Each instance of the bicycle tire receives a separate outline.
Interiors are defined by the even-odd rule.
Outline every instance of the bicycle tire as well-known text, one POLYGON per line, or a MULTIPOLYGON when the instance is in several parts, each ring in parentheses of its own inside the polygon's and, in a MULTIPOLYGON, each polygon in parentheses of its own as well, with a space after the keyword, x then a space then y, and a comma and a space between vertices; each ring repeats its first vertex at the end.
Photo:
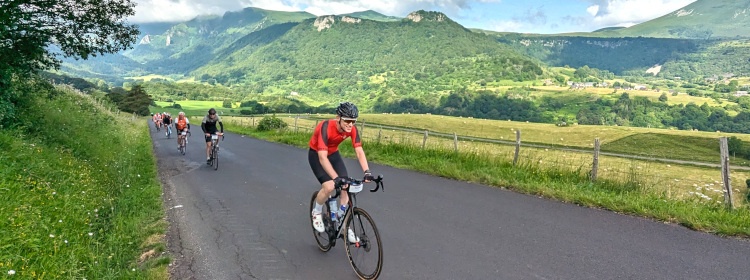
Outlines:
POLYGON ((186 142, 184 138, 183 137, 181 142, 182 142, 180 146, 180 153, 183 155, 185 155, 186 151, 186 142))
POLYGON ((214 170, 218 170, 219 163, 218 148, 214 145, 212 148, 212 165, 213 163, 214 170))
MULTIPOLYGON (((324 223, 326 226, 326 230, 322 233, 318 232, 314 227, 312 223, 312 219, 310 219, 312 231, 319 249, 323 252, 328 252, 332 248, 332 244, 329 233, 330 217, 330 211, 329 207, 326 202, 324 206, 322 215, 324 223)), ((315 191, 312 196, 309 209, 308 216, 311 213, 314 207, 316 198, 319 192, 320 191, 315 191)))
POLYGON ((377 279, 382 270, 383 258, 382 244, 380 236, 376 226, 371 216, 363 209, 355 207, 346 222, 346 227, 352 229, 361 242, 354 243, 350 242, 345 236, 345 247, 349 262, 357 275, 362 279, 377 279), (365 264, 366 259, 370 259, 375 264, 365 264), (368 256, 373 252, 373 248, 377 256, 368 256))

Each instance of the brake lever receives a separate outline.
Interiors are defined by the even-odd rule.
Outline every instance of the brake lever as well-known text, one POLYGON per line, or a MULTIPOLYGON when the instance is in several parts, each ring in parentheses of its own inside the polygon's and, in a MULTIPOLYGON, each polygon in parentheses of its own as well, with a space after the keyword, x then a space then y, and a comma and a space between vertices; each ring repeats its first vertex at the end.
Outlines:
POLYGON ((382 181, 383 179, 383 175, 381 174, 382 175, 377 175, 379 176, 375 179, 371 181, 374 181, 376 184, 376 188, 370 190, 370 192, 377 192, 381 187, 384 192, 384 186, 382 181))

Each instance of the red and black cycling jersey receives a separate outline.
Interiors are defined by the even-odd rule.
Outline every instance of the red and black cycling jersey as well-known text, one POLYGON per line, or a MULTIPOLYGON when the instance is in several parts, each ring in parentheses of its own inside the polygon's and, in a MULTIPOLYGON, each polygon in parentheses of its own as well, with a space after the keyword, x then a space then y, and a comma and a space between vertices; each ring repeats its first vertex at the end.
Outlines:
POLYGON ((355 125, 352 127, 352 131, 350 133, 344 132, 339 132, 336 123, 337 120, 332 120, 324 121, 317 125, 309 143, 310 148, 316 151, 321 151, 327 149, 329 155, 337 151, 339 144, 343 142, 346 138, 352 137, 352 144, 354 148, 362 146, 361 139, 355 125))

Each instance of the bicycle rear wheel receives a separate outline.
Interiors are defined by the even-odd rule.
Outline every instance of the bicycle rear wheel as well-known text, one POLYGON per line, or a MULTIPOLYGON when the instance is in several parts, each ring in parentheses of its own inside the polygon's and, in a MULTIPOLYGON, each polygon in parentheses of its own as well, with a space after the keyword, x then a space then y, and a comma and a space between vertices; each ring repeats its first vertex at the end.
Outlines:
MULTIPOLYGON (((331 249, 332 245, 329 235, 328 230, 330 224, 330 212, 329 208, 328 203, 325 203, 322 214, 323 220, 327 230, 321 233, 316 230, 315 229, 310 218, 309 219, 311 223, 311 228, 319 248, 321 251, 326 252, 331 249)), ((317 196, 319 191, 315 191, 312 196, 309 209, 308 218, 313 209, 315 204, 315 200, 317 196)))
POLYGON ((346 226, 352 230, 359 242, 350 242, 349 237, 346 237, 346 252, 350 263, 356 274, 362 279, 376 279, 381 274, 383 259, 382 245, 378 230, 371 216, 364 210, 360 208, 353 208, 351 216, 346 222, 346 226))
POLYGON ((186 151, 186 141, 183 137, 180 142, 181 142, 180 147, 180 153, 183 155, 185 155, 186 151))

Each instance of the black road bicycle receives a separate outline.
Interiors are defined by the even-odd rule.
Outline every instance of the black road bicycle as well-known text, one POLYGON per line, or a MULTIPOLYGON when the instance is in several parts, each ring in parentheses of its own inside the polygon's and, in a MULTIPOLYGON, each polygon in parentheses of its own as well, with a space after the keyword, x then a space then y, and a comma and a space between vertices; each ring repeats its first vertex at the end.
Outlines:
MULTIPOLYGON (((357 207, 356 195, 363 190, 363 182, 367 180, 376 183, 376 188, 369 191, 374 192, 383 187, 383 176, 379 174, 377 178, 370 177, 359 180, 348 178, 337 184, 335 188, 335 195, 329 198, 323 208, 322 216, 325 227, 325 231, 321 233, 315 230, 313 225, 312 230, 319 248, 322 252, 328 252, 336 243, 337 239, 343 239, 349 262, 357 275, 362 279, 376 279, 382 271, 383 256, 382 245, 378 230, 372 218, 364 209, 357 207), (339 209, 330 209, 329 203, 336 200, 342 189, 347 190, 350 198, 347 210, 342 217, 332 218, 331 212, 339 209)), ((315 191, 312 195, 309 214, 313 209, 319 191, 315 191)))
POLYGON ((179 150, 182 155, 185 155, 186 151, 186 149, 188 142, 188 138, 187 140, 188 135, 191 135, 190 132, 182 131, 178 137, 182 136, 180 139, 180 141, 179 150))
MULTIPOLYGON (((214 170, 218 170, 219 158, 219 136, 216 134, 211 134, 212 147, 211 148, 210 153, 210 157, 211 165, 213 166, 214 170)), ((223 134, 221 137, 222 142, 224 138, 223 134)))

